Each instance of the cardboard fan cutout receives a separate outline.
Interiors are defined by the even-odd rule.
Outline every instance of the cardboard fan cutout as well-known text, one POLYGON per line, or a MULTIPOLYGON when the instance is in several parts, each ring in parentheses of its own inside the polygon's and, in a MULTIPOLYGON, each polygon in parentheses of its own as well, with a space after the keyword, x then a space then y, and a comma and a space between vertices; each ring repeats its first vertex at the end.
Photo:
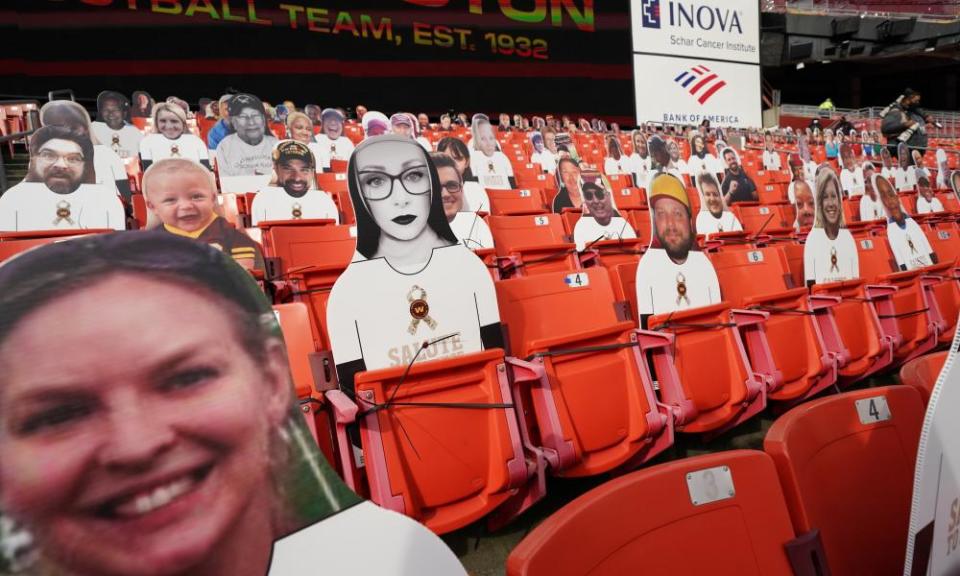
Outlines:
POLYGON ((100 93, 97 99, 98 121, 91 123, 91 129, 95 140, 100 144, 106 145, 124 161, 136 156, 139 151, 140 140, 144 137, 137 128, 129 123, 130 117, 130 103, 124 95, 113 91, 105 91, 100 93))
POLYGON ((758 197, 756 185, 746 173, 741 163, 739 155, 733 147, 724 147, 720 154, 722 163, 724 167, 722 183, 722 190, 726 204, 731 205, 740 202, 758 202, 758 197))
POLYGON ((358 146, 351 159, 348 176, 351 200, 357 217, 357 251, 352 261, 333 287, 327 309, 328 328, 341 389, 352 393, 355 374, 367 370, 408 365, 412 362, 454 357, 502 346, 499 314, 492 280, 483 262, 454 235, 444 213, 440 177, 429 155, 412 139, 392 135, 368 139, 358 146))
POLYGON ((599 172, 584 172, 581 176, 581 192, 583 199, 582 207, 583 211, 581 218, 577 222, 574 229, 574 240, 577 250, 582 251, 597 241, 628 239, 636 238, 635 232, 628 221, 617 210, 611 186, 599 172))
POLYGON ((471 122, 472 144, 470 163, 471 172, 485 188, 494 189, 508 189, 515 188, 514 173, 508 158, 500 149, 492 126, 487 116, 482 114, 475 114, 471 122))
POLYGON ((72 101, 61 100, 48 102, 40 109, 40 119, 43 126, 51 125, 64 126, 85 135, 93 143, 93 183, 101 184, 112 190, 126 202, 130 202, 131 192, 126 167, 123 161, 109 146, 97 142, 92 133, 90 118, 86 110, 79 104, 72 101))
POLYGON ((555 173, 558 159, 556 155, 547 148, 544 136, 540 131, 533 131, 528 135, 533 151, 530 157, 531 163, 540 165, 542 171, 551 174, 555 173))
POLYGON ((146 206, 149 211, 148 228, 159 226, 161 230, 173 235, 190 238, 213 246, 229 255, 244 268, 262 270, 266 269, 260 246, 248 236, 234 227, 224 216, 222 208, 217 204, 221 197, 217 192, 213 174, 205 166, 184 158, 167 158, 152 164, 144 174, 142 181, 146 206))
POLYGON ((960 169, 951 173, 950 178, 950 188, 956 198, 960 201, 960 169))
POLYGON ((155 132, 144 137, 140 144, 140 154, 142 166, 147 169, 153 162, 167 158, 183 158, 200 163, 211 169, 207 145, 198 137, 190 132, 188 128, 186 114, 181 107, 173 103, 163 102, 154 106, 153 119, 155 132))
POLYGON ((843 197, 838 177, 831 167, 825 167, 818 172, 814 197, 815 216, 813 226, 807 235, 804 247, 804 273, 807 284, 835 282, 859 278, 859 262, 856 244, 844 221, 843 197))
POLYGON ((708 235, 723 232, 743 231, 741 223, 725 204, 720 184, 715 175, 710 172, 704 171, 694 175, 694 181, 700 197, 700 209, 696 221, 696 229, 699 234, 708 235))
POLYGON ((303 143, 292 140, 284 140, 273 150, 274 170, 276 177, 276 184, 260 189, 255 196, 251 208, 251 222, 255 226, 264 221, 312 219, 329 219, 339 224, 339 209, 329 194, 316 188, 316 161, 309 147, 303 143))
POLYGON ((916 204, 916 214, 922 214, 935 213, 944 211, 944 207, 938 198, 934 195, 934 191, 931 185, 929 174, 925 169, 918 173, 916 187, 917 191, 916 204))
POLYGON ((639 130, 634 130, 631 135, 631 139, 633 147, 633 151, 629 158, 631 162, 631 169, 634 179, 635 185, 639 187, 645 187, 647 180, 647 176, 652 167, 652 162, 648 150, 647 141, 643 133, 639 130))
POLYGON ((6 369, 0 393, 5 430, 0 436, 1 514, 17 527, 16 537, 33 539, 26 571, 57 576, 84 574, 251 576, 363 573, 378 574, 465 574, 455 557, 435 535, 413 520, 361 500, 338 478, 316 446, 297 403, 278 317, 249 274, 219 251, 191 240, 149 232, 89 236, 39 247, 0 265, 0 357, 6 369))
POLYGON ((0 231, 31 231, 69 229, 124 229, 126 224, 123 205, 114 190, 96 183, 94 171, 94 147, 86 131, 70 125, 47 125, 36 131, 30 138, 30 158, 27 175, 23 181, 9 189, 0 198, 0 231))
POLYGON ((556 174, 557 186, 558 191, 552 202, 552 211, 559 214, 565 209, 581 209, 582 205, 581 181, 581 167, 577 161, 570 157, 562 158, 558 161, 556 174))
POLYGON ((946 152, 942 149, 938 148, 935 155, 937 166, 936 188, 942 190, 946 190, 950 189, 951 173, 946 152))
POLYGON ((876 168, 871 162, 864 162, 862 167, 864 179, 864 194, 860 199, 859 213, 860 221, 869 221, 885 219, 886 218, 884 206, 879 196, 878 196, 875 182, 876 178, 883 178, 883 176, 877 173, 876 168))
POLYGON ((908 215, 901 203, 896 191, 887 179, 874 177, 874 186, 884 206, 887 219, 887 240, 894 255, 898 267, 902 270, 911 270, 931 265, 936 263, 936 256, 933 251, 926 236, 915 220, 908 215))
POLYGON ((479 212, 470 210, 466 197, 463 178, 454 159, 445 153, 436 152, 429 155, 437 170, 441 188, 444 213, 448 223, 456 238, 469 248, 473 250, 493 248, 494 246, 492 234, 479 212))
POLYGON ((858 166, 850 143, 843 143, 840 148, 840 154, 842 161, 842 167, 840 175, 840 181, 844 194, 848 197, 859 196, 864 193, 864 177, 860 166, 858 166))
POLYGON ((348 160, 354 149, 354 143, 344 135, 344 116, 340 111, 333 108, 327 108, 320 113, 320 132, 315 135, 316 148, 319 152, 316 159, 318 167, 325 169, 329 167, 331 160, 348 160))
POLYGON ((908 192, 913 190, 916 182, 916 177, 913 166, 911 164, 911 155, 910 150, 906 143, 900 142, 897 147, 897 155, 898 165, 894 172, 895 176, 894 181, 897 191, 902 192, 908 192))
POLYGON ((135 91, 132 96, 132 101, 130 109, 131 117, 136 118, 148 118, 152 116, 152 112, 155 102, 148 92, 142 91, 135 91))
POLYGON ((689 199, 683 183, 671 174, 659 174, 653 178, 648 191, 652 224, 652 236, 650 246, 641 258, 636 272, 636 283, 638 310, 641 317, 714 304, 722 300, 718 278, 710 261, 698 248, 696 241, 696 229, 689 199))
MULTIPOLYGON (((956 416, 960 408, 960 363, 956 360, 960 349, 960 336, 955 334, 946 360, 930 395, 921 431, 913 482, 912 502, 903 575, 951 576, 960 572, 960 527, 957 522, 960 517, 960 448, 956 440, 960 434, 960 420, 956 416)), ((879 413, 888 417, 898 417, 887 410, 879 413)))
POLYGON ((613 135, 606 136, 606 157, 604 161, 604 174, 609 175, 630 174, 630 160, 623 152, 619 140, 613 135))
POLYGON ((273 166, 272 151, 278 139, 270 132, 266 114, 263 104, 255 95, 241 94, 231 98, 229 105, 229 119, 233 132, 224 138, 216 147, 217 165, 222 192, 243 192, 259 189, 269 183, 273 166))

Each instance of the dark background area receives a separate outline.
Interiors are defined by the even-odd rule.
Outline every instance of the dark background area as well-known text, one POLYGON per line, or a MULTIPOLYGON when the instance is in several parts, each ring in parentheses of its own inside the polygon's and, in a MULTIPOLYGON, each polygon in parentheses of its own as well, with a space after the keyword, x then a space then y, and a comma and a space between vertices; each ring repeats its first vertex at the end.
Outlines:
MULTIPOLYGON (((26 96, 44 99, 49 90, 69 88, 88 105, 102 89, 114 89, 128 94, 145 89, 158 99, 175 94, 195 104, 200 97, 216 98, 228 88, 254 93, 271 102, 292 99, 299 107, 307 103, 350 108, 361 102, 371 109, 423 111, 435 116, 447 111, 598 116, 630 125, 634 115, 629 0, 594 1, 595 31, 580 31, 564 12, 562 27, 553 27, 549 20, 534 24, 518 22, 503 15, 497 0, 483 0, 483 15, 469 14, 467 0, 451 0, 442 8, 421 7, 405 1, 295 0, 291 3, 326 8, 333 15, 339 10, 392 18, 395 33, 404 37, 400 47, 383 41, 307 31, 302 15, 300 29, 292 30, 281 0, 255 0, 258 17, 275 21, 271 26, 213 20, 203 14, 190 17, 151 13, 151 0, 132 0, 139 10, 128 10, 126 0, 87 0, 111 4, 106 7, 87 5, 81 0, 20 0, 0 6, 0 98, 26 96), (411 25, 415 21, 472 29, 476 51, 414 45, 411 25), (548 43, 549 61, 492 53, 484 32, 545 39, 548 43)), ((809 64, 801 71, 793 65, 763 67, 763 79, 782 93, 782 103, 815 104, 830 96, 838 107, 885 106, 908 85, 923 90, 925 107, 956 110, 960 56, 956 47, 935 52, 809 64)), ((245 0, 209 0, 219 10, 226 1, 235 14, 246 15, 245 0)), ((511 0, 516 9, 531 10, 539 0, 511 0)), ((564 0, 582 9, 585 0, 564 0)))
MULTIPOLYGON (((173 94, 195 103, 201 96, 216 98, 228 87, 253 93, 274 103, 287 98, 298 103, 350 107, 362 102, 371 109, 425 111, 434 115, 451 109, 488 112, 563 113, 634 117, 628 0, 604 0, 596 10, 595 31, 580 31, 564 13, 564 27, 554 27, 548 22, 525 24, 503 16, 497 2, 486 1, 484 15, 469 14, 467 0, 451 0, 446 8, 419 7, 399 0, 355 2, 305 0, 302 4, 371 15, 390 17, 404 42, 399 47, 384 41, 290 29, 287 12, 277 8, 282 2, 256 0, 257 16, 275 21, 274 27, 212 20, 202 14, 189 17, 150 13, 148 0, 140 0, 141 10, 129 11, 124 0, 106 8, 83 5, 79 0, 21 2, 17 14, 0 19, 17 37, 5 54, 17 54, 17 60, 0 60, 0 71, 6 79, 0 92, 39 96, 51 89, 72 88, 79 97, 94 97, 102 89, 114 89, 128 94, 143 88, 159 99, 173 94), (410 25, 415 21, 472 29, 476 51, 414 45, 410 25), (491 32, 545 39, 548 44, 549 61, 493 54, 483 34, 491 32)), ((535 0, 517 0, 516 7, 531 9, 535 0)), ((244 0, 229 0, 232 7, 245 13, 244 0)))

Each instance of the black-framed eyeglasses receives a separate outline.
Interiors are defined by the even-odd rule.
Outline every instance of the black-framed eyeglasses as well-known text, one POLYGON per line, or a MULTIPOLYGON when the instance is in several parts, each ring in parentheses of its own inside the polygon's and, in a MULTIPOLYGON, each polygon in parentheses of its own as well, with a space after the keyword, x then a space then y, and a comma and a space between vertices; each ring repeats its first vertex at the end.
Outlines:
POLYGON ((443 183, 442 184, 443 189, 447 192, 453 194, 459 193, 463 188, 461 183, 457 181, 450 180, 443 183))
POLYGON ((405 191, 414 195, 422 195, 430 192, 431 182, 429 171, 427 165, 411 166, 396 176, 382 171, 367 170, 357 172, 362 196, 368 200, 382 200, 387 198, 392 194, 395 180, 399 180, 405 191))

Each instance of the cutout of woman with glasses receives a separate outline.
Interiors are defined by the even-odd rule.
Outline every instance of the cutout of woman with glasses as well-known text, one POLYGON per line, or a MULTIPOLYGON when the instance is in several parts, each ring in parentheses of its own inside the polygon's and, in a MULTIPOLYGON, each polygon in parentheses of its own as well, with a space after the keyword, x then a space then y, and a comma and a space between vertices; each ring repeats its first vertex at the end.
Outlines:
POLYGON ((480 216, 477 211, 473 211, 465 206, 465 192, 464 183, 455 160, 449 155, 439 152, 434 152, 429 154, 437 170, 442 190, 443 209, 448 222, 456 237, 468 247, 473 250, 490 248, 494 247, 492 235, 486 223, 480 216))
POLYGON ((407 137, 392 135, 367 139, 356 148, 348 168, 349 189, 357 220, 357 253, 332 289, 327 310, 328 328, 341 388, 351 393, 356 372, 409 364, 415 358, 419 361, 458 356, 503 345, 494 285, 484 263, 454 236, 444 212, 441 181, 433 161, 417 142, 407 137), (426 342, 427 348, 417 353, 426 342))

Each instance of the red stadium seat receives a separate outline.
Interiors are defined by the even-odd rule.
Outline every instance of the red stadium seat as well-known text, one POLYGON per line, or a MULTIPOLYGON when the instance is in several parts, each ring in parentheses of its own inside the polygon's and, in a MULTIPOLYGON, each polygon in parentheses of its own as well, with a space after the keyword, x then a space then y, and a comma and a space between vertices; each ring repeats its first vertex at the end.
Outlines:
POLYGON ((92 234, 112 233, 114 229, 77 229, 71 230, 26 231, 14 232, 0 232, 0 263, 20 253, 38 246, 56 242, 64 241, 81 236, 92 234))
POLYGON ((629 187, 624 187, 614 193, 614 203, 619 211, 630 210, 644 210, 648 208, 646 196, 643 190, 639 188, 629 187))
POLYGON ((312 435, 329 462, 335 465, 333 429, 330 423, 329 413, 322 408, 323 398, 318 389, 313 375, 317 346, 316 338, 307 307, 302 302, 274 305, 274 310, 281 328, 287 352, 292 378, 297 396, 301 403, 302 411, 312 435))
POLYGON ((693 457, 665 463, 612 480, 577 498, 540 524, 512 551, 507 561, 507 576, 619 576, 625 574, 658 574, 734 576, 765 576, 813 574, 822 557, 805 554, 807 570, 792 567, 784 548, 795 536, 771 459, 759 451, 738 450, 693 457))
POLYGON ((778 248, 769 247, 756 249, 715 253, 709 255, 718 276, 723 299, 735 307, 764 310, 770 314, 764 325, 764 338, 745 339, 754 369, 770 376, 775 384, 768 392, 768 398, 775 400, 795 400, 807 398, 836 383, 838 366, 844 362, 840 340, 830 307, 834 304, 823 300, 810 300, 805 286, 794 287, 785 256, 778 248))
POLYGON ((554 272, 496 282, 502 321, 507 328, 512 353, 524 359, 513 379, 523 387, 514 395, 533 398, 523 403, 531 407, 534 419, 530 436, 542 447, 554 474, 562 476, 582 476, 602 473, 626 465, 636 465, 656 455, 671 445, 673 440, 672 415, 657 400, 641 348, 666 347, 670 342, 661 336, 637 334, 634 323, 617 316, 614 304, 614 294, 605 269, 593 268, 585 271, 554 272))
POLYGON ((776 464, 795 529, 799 533, 819 529, 832 574, 902 575, 911 503, 914 469, 924 411, 919 393, 906 385, 866 389, 811 401, 794 408, 776 421, 767 433, 763 447, 776 464))
POLYGON ((868 297, 872 300, 884 335, 892 337, 895 343, 894 363, 899 364, 929 351, 936 345, 938 337, 937 329, 938 315, 928 302, 932 298, 921 282, 922 271, 890 272, 898 268, 884 236, 867 236, 858 232, 855 236, 857 244, 861 277, 867 281, 868 297))
POLYGON ((930 396, 950 351, 940 351, 921 356, 912 360, 901 367, 899 374, 902 384, 915 388, 920 394, 925 406, 929 402, 930 396))
POLYGON ((538 189, 531 190, 527 189, 501 190, 487 189, 486 193, 490 201, 491 214, 498 216, 511 215, 542 214, 549 211, 544 204, 543 197, 538 189))
POLYGON ((573 244, 568 241, 560 214, 544 214, 542 215, 510 216, 490 216, 489 224, 496 248, 497 254, 501 259, 501 268, 506 278, 513 274, 526 275, 548 271, 579 269, 581 265, 573 244))
MULTIPOLYGON (((348 461, 353 453, 345 427, 354 416, 358 419, 371 500, 384 508, 404 513, 440 535, 467 525, 503 506, 513 515, 543 494, 542 461, 526 459, 501 349, 492 349, 455 358, 420 363, 358 373, 355 379, 357 406, 338 390, 326 392, 337 421, 338 455, 348 461)), ((354 489, 358 482, 348 472, 346 480, 354 489)), ((343 470, 353 470, 352 462, 343 462, 343 470)))
MULTIPOLYGON (((339 276, 350 262, 355 252, 356 241, 349 226, 335 226, 326 221, 304 220, 298 221, 261 223, 264 245, 264 253, 268 260, 268 278, 288 281, 292 287, 290 296, 306 304, 309 308, 316 339, 318 343, 317 350, 330 350, 330 345, 326 330, 326 310, 330 291, 339 276)), ((331 374, 324 379, 333 378, 331 374)))
POLYGON ((355 214, 349 194, 347 174, 343 173, 321 173, 317 173, 317 185, 319 189, 331 195, 338 207, 341 214, 340 220, 341 224, 352 224, 356 222, 355 218, 355 214))
POLYGON ((731 206, 731 210, 741 223, 745 232, 754 234, 772 228, 787 228, 793 226, 793 219, 787 216, 779 205, 762 205, 751 202, 741 202, 731 206))

